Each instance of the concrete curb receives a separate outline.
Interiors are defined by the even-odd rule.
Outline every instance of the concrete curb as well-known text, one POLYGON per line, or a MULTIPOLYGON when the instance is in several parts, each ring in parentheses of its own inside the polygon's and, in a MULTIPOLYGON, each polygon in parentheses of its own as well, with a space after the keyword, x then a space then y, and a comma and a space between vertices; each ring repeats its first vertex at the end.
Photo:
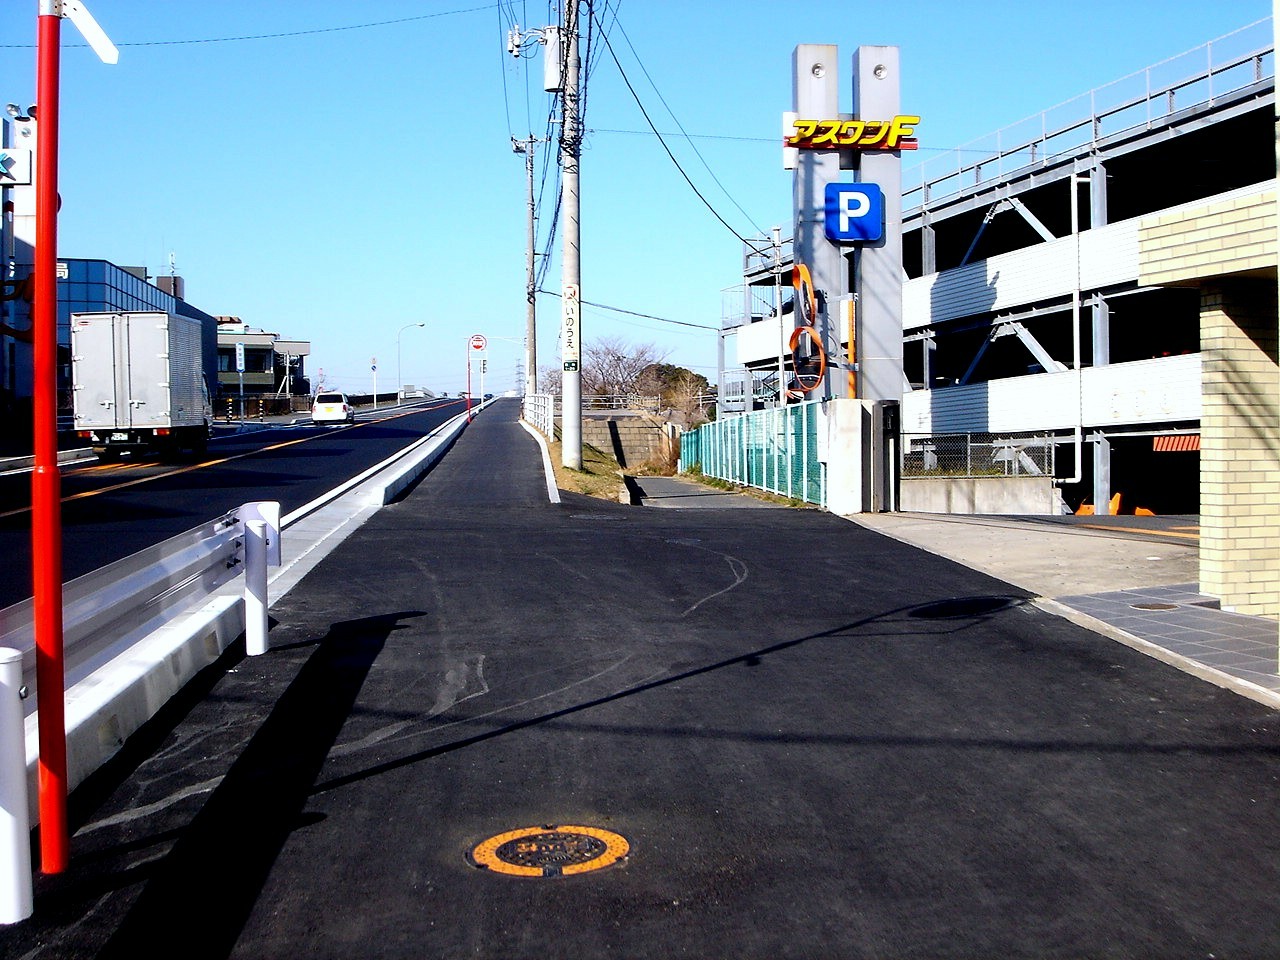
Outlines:
POLYGON ((1050 598, 1038 597, 1031 601, 1039 608, 1122 644, 1184 672, 1274 709, 1280 709, 1280 693, 1220 671, 1139 637, 1050 598))
MULTIPOLYGON (((1046 612, 1062 618, 1154 658, 1188 674, 1275 709, 1280 709, 1280 694, 1258 685, 1215 669, 1136 636, 1051 598, 1037 595, 1031 602, 1046 612)), ((989 576, 997 576, 966 559, 936 548, 925 546, 887 530, 860 522, 857 514, 840 517, 863 528, 941 557, 989 576)))
POLYGON ((541 451, 548 496, 551 503, 562 503, 555 477, 554 470, 550 457, 549 447, 545 438, 541 432, 522 418, 519 422, 524 429, 532 435, 537 442, 541 451))

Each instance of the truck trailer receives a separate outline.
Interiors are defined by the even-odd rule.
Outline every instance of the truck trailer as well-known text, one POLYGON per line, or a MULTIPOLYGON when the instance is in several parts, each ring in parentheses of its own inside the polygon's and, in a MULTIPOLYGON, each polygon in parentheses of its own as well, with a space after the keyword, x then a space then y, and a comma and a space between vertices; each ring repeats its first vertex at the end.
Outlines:
POLYGON ((202 323, 195 319, 163 312, 98 312, 71 315, 71 348, 74 425, 78 436, 89 441, 95 454, 102 460, 115 460, 122 452, 141 453, 154 452, 170 458, 186 450, 198 457, 205 453, 212 423, 212 411, 204 370, 202 323))

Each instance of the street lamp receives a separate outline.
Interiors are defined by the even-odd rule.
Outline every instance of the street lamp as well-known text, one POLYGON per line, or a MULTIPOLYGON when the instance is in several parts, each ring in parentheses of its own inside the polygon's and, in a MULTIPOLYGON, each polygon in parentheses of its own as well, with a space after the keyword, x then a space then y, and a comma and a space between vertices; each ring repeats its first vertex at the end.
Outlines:
POLYGON ((397 403, 403 401, 403 386, 401 374, 401 364, 400 337, 404 330, 416 327, 425 327, 425 322, 418 322, 405 325, 397 333, 396 341, 397 359, 397 403))

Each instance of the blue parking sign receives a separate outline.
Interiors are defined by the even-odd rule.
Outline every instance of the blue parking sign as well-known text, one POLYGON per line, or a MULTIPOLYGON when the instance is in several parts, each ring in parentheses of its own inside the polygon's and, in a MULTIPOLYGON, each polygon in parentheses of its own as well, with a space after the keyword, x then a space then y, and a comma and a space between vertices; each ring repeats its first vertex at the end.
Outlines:
POLYGON ((828 183, 825 188, 825 235, 829 240, 862 242, 880 240, 884 231, 884 206, 883 193, 877 185, 869 183, 828 183))

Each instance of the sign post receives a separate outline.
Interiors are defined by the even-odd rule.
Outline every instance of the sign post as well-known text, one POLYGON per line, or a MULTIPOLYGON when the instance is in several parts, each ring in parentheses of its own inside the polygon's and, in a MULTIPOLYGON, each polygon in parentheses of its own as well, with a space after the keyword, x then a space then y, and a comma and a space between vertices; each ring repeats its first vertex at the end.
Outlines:
POLYGON ((37 40, 37 102, 36 239, 34 255, 33 340, 33 439, 32 508, 33 604, 36 650, 39 746, 38 775, 41 869, 50 875, 65 871, 69 859, 62 597, 60 478, 57 457, 57 172, 61 17, 69 16, 104 63, 116 63, 118 52, 79 0, 39 0, 37 40))
POLYGON ((468 422, 472 419, 471 408, 471 351, 483 351, 487 346, 487 338, 480 334, 474 334, 469 339, 467 357, 467 401, 466 406, 468 422))
POLYGON ((245 353, 245 345, 242 341, 235 344, 235 361, 239 387, 239 417, 243 421, 245 414, 244 391, 245 353))

